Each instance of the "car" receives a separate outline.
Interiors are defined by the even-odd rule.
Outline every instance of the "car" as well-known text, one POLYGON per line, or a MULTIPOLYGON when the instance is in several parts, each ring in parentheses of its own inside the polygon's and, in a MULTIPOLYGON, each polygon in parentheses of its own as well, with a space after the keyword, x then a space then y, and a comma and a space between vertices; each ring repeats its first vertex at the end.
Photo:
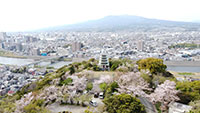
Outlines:
POLYGON ((95 92, 97 93, 94 93, 94 98, 98 98, 99 97, 99 93, 95 92))
POLYGON ((99 98, 102 99, 104 99, 104 93, 102 92, 99 93, 99 98))
POLYGON ((97 106, 97 102, 94 100, 92 100, 88 103, 95 107, 97 106))

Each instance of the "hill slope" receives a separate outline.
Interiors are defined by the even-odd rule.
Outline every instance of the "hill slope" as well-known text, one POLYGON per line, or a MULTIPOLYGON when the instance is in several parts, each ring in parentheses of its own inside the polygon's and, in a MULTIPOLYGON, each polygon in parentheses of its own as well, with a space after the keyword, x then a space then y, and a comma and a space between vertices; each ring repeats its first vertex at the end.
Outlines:
POLYGON ((136 16, 124 15, 120 15, 122 16, 107 16, 101 19, 95 20, 91 20, 86 22, 69 25, 59 26, 43 29, 43 31, 155 31, 164 30, 175 31, 173 30, 182 31, 190 31, 199 30, 200 24, 198 23, 181 22, 171 21, 164 20, 152 19, 136 16))

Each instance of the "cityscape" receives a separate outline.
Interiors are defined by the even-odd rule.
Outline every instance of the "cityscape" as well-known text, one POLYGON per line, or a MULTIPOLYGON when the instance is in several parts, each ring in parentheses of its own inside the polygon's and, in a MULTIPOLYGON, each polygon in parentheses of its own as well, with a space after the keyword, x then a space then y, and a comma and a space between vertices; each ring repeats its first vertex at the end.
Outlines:
POLYGON ((200 61, 200 42, 199 38, 200 34, 198 31, 184 32, 165 32, 162 31, 158 32, 58 32, 26 33, 22 34, 19 33, 7 35, 5 32, 2 32, 0 36, 1 42, 1 49, 8 51, 13 52, 21 56, 27 57, 32 56, 64 56, 70 58, 98 58, 103 49, 107 54, 108 54, 110 58, 129 58, 135 60, 144 58, 153 57, 160 58, 166 61, 200 61), (184 46, 177 47, 182 44, 185 44, 185 48, 184 46))

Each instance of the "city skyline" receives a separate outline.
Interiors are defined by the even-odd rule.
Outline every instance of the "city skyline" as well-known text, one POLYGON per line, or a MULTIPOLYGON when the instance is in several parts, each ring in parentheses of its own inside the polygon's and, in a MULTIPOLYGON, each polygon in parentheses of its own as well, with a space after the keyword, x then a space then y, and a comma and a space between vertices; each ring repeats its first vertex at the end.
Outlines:
POLYGON ((70 1, 61 0, 57 1, 53 0, 49 1, 45 0, 28 0, 30 1, 24 0, 13 1, 11 0, 1 0, 0 2, 2 5, 0 8, 0 12, 2 15, 0 21, 0 31, 7 31, 5 32, 14 31, 23 31, 32 30, 54 26, 71 24, 102 18, 109 15, 133 15, 140 16, 148 18, 152 18, 166 20, 180 21, 184 21, 191 22, 200 20, 200 15, 198 11, 200 10, 198 6, 199 2, 196 0, 186 1, 188 0, 167 0, 169 1, 151 0, 147 1, 143 0, 137 1, 133 0, 129 0, 121 1, 123 0, 116 1, 112 0, 108 1, 87 0, 83 1, 76 0, 70 1))

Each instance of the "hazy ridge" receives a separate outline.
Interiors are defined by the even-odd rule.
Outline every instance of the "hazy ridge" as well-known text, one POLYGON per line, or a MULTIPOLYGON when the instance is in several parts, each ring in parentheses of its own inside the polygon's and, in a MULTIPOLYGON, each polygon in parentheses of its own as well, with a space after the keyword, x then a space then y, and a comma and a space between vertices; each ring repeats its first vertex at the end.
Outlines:
POLYGON ((188 22, 169 21, 165 20, 152 19, 136 16, 124 15, 120 15, 122 16, 107 16, 103 18, 96 20, 91 20, 84 22, 75 24, 59 26, 51 27, 43 29, 40 29, 40 31, 98 31, 102 32, 106 31, 110 32, 115 31, 163 31, 161 30, 170 31, 199 31, 200 29, 200 23, 188 22))

